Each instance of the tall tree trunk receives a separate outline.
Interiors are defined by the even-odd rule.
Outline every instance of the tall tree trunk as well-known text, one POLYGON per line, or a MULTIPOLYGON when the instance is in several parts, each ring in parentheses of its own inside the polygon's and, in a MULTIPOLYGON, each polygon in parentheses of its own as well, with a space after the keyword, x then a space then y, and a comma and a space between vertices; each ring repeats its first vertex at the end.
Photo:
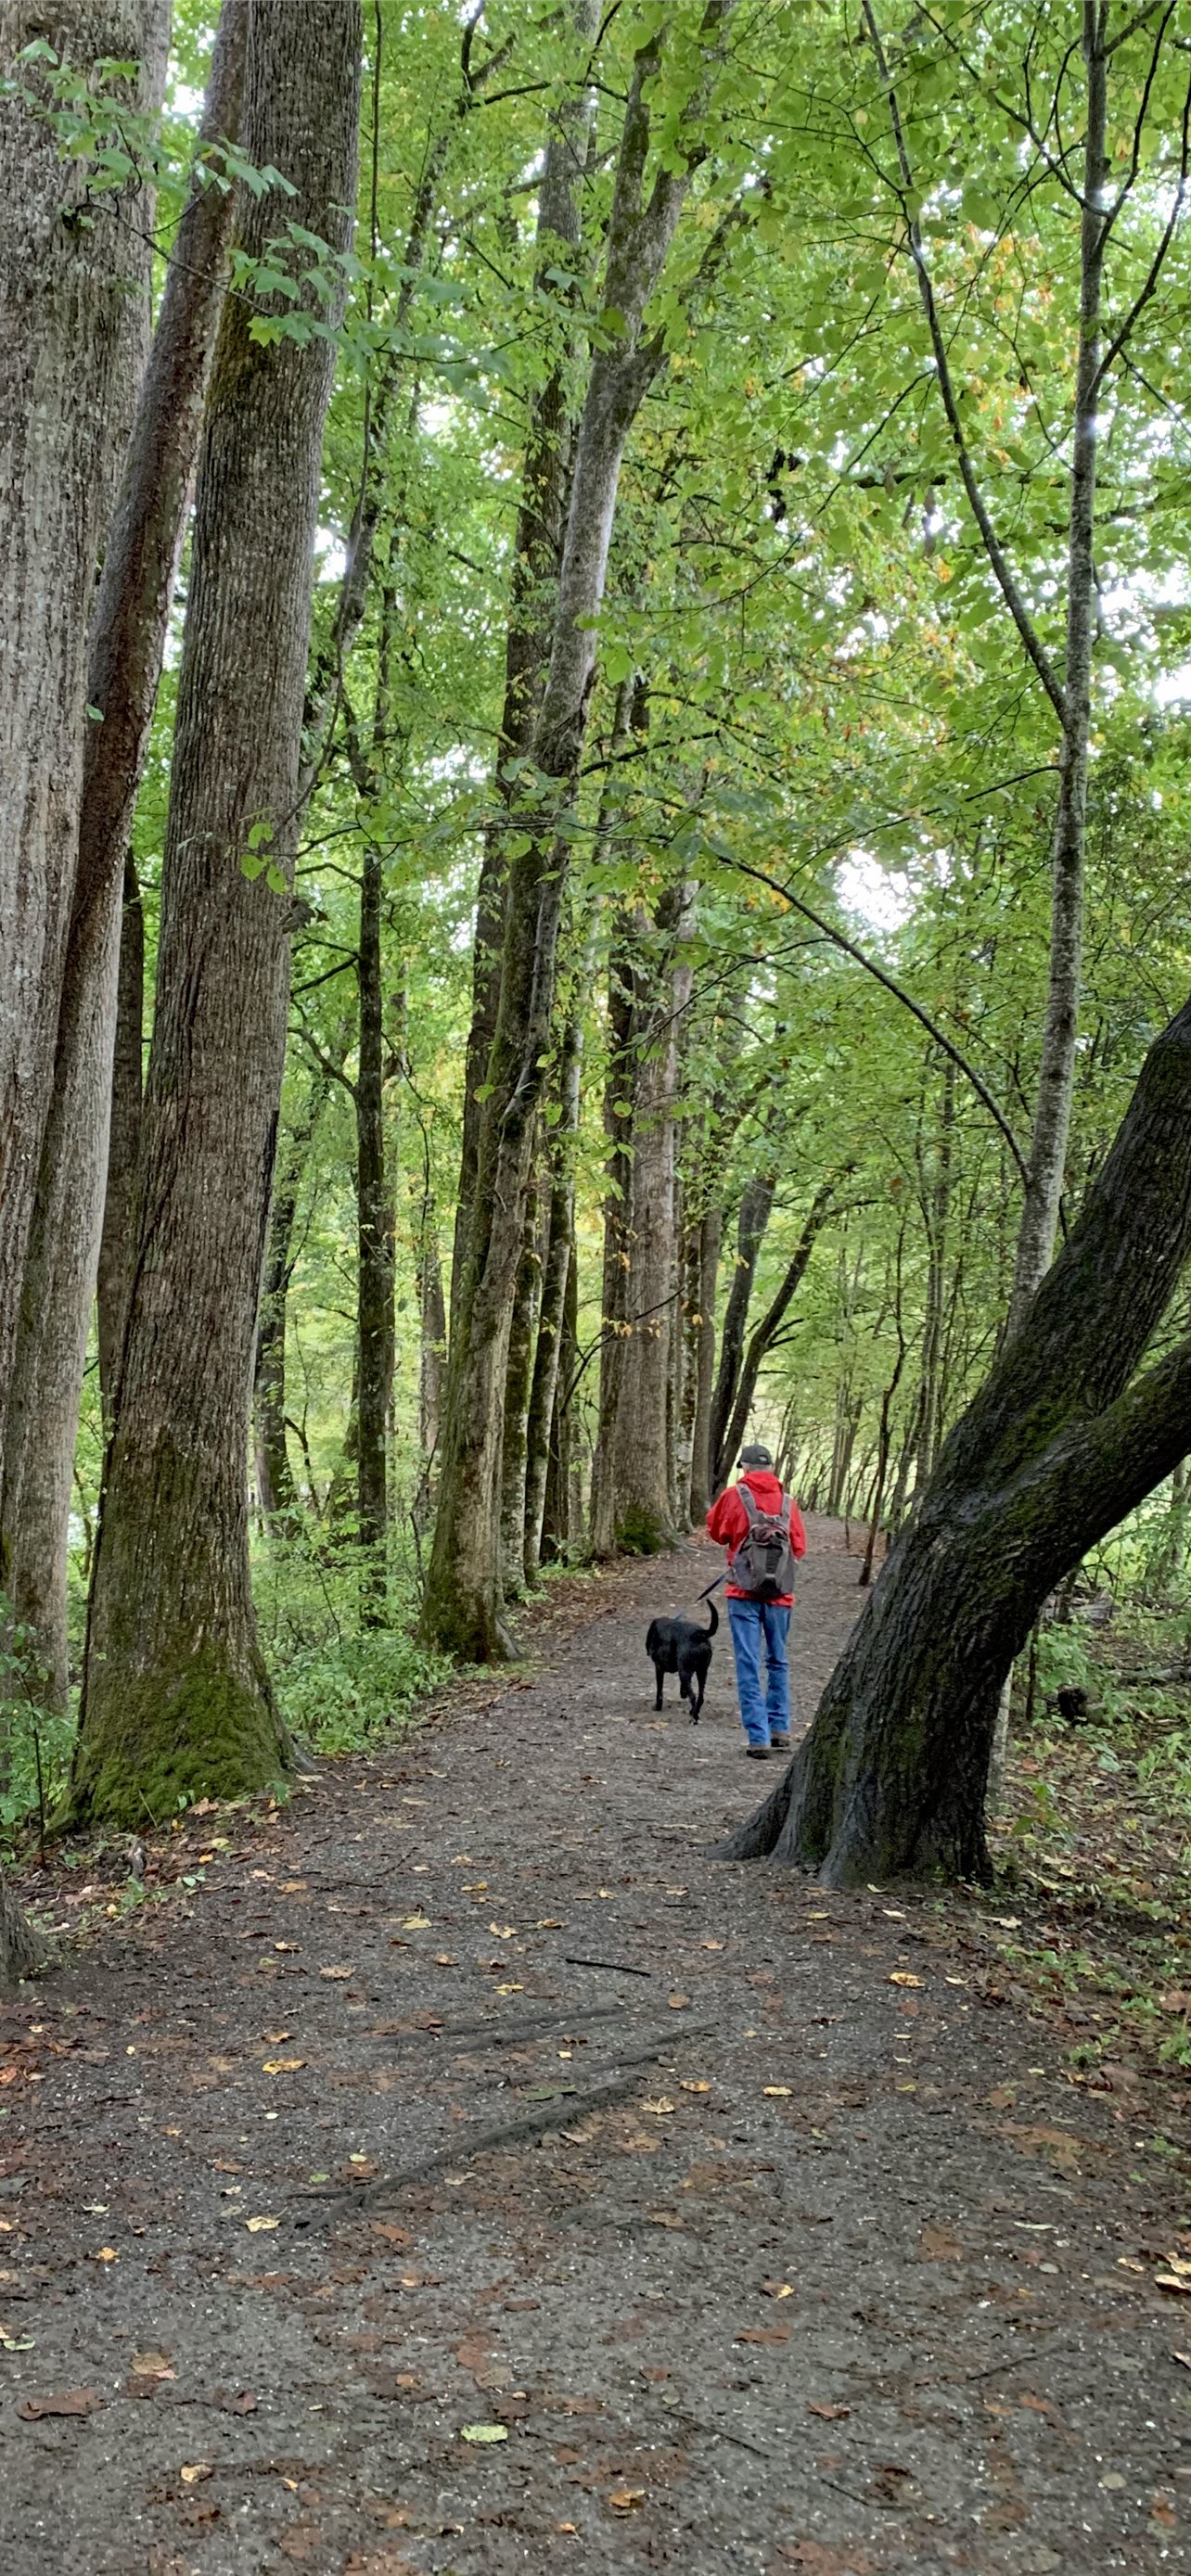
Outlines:
POLYGON ((124 866, 108 1150, 96 1292, 97 1335, 104 1436, 109 1439, 113 1427, 115 1390, 122 1345, 130 1267, 135 1175, 139 1148, 143 1085, 145 950, 144 913, 136 867, 130 852, 124 866))
MULTIPOLYGON (((452 1336, 440 1501, 422 1611, 424 1635, 470 1659, 483 1660, 509 1652, 500 1586, 499 1491, 504 1378, 525 1191, 553 1012, 558 926, 570 855, 570 841, 554 827, 574 792, 595 669, 595 629, 602 601, 624 448, 634 419, 664 352, 660 336, 645 337, 645 310, 662 273, 695 162, 701 156, 702 86, 683 111, 647 199, 644 184, 652 137, 651 101, 664 43, 660 27, 635 57, 609 218, 604 306, 618 315, 615 339, 594 350, 577 441, 547 680, 533 742, 533 768, 545 796, 552 784, 558 797, 525 813, 509 864, 499 1006, 486 1083, 469 1240, 452 1336)), ((730 0, 709 0, 703 28, 709 39, 726 15, 730 0)), ((708 70, 716 47, 705 42, 708 70)))
POLYGON ((0 1991, 35 1971, 46 1960, 45 1945, 21 1912, 0 1869, 0 1991))
POLYGON ((526 1574, 526 1489, 531 1391, 535 1350, 535 1329, 543 1279, 542 1214, 537 1174, 532 1177, 525 1198, 522 1248, 517 1272, 505 1378, 501 1465, 501 1525, 502 1577, 506 1598, 517 1599, 524 1594, 526 1574))
POLYGON ((362 1600, 369 1620, 383 1620, 386 1589, 387 1493, 387 1424, 394 1351, 394 1291, 393 1224, 384 1143, 384 1050, 381 927, 383 863, 381 849, 367 838, 363 850, 357 971, 359 999, 358 1071, 354 1088, 357 1140, 358 1341, 358 1460, 359 1537, 364 1556, 362 1600))
POLYGON ((649 1011, 638 1005, 633 1105, 628 1262, 629 1305, 613 1438, 616 1545, 646 1554, 673 1542, 671 1451, 671 1351, 678 1282, 675 1192, 675 1122, 678 1064, 675 991, 686 987, 688 964, 673 948, 688 932, 688 904, 685 890, 664 900, 651 939, 653 958, 645 973, 651 989, 649 1011))
MULTIPOLYGON (((87 637, 96 565, 112 500, 112 463, 127 433, 127 388, 136 381, 146 312, 148 208, 136 183, 89 215, 89 165, 60 152, 53 118, 28 102, 45 80, 41 65, 16 60, 41 23, 20 0, 0 0, 0 486, 5 496, 4 538, 0 550, 0 1204, 0 1445, 4 1439, 44 1130, 52 1099, 59 1003, 74 887, 87 699, 87 637)), ((151 109, 160 97, 168 26, 167 0, 60 0, 49 21, 56 50, 86 77, 102 59, 131 61, 145 67, 131 104, 151 109)), ((8 1578, 0 1540, 0 1589, 8 1578)))
POLYGON ((716 1342, 715 1311, 723 1227, 723 1210, 717 1206, 705 1210, 697 1234, 698 1270, 698 1311, 696 1386, 692 1440, 691 1490, 690 1503, 692 1523, 701 1527, 712 1499, 711 1441, 716 1342))
POLYGON ((1002 1683, 1049 1591, 1191 1448, 1191 1342, 1182 1342, 1133 1380, 1191 1252, 1191 1001, 1152 1047, 1116 1140, 1070 1236, 1014 1338, 1004 1345, 984 1387, 948 1437, 931 1483, 895 1544, 819 1705, 810 1733, 776 1791, 728 1847, 736 1858, 767 1852, 815 1868, 831 1884, 882 1882, 901 1873, 986 1876, 984 1817, 988 1764, 1002 1683))
POLYGON ((433 1205, 428 1196, 423 1205, 420 1222, 417 1273, 420 1322, 419 1374, 419 1442, 422 1464, 414 1508, 419 1534, 428 1523, 440 1433, 441 1410, 447 1346, 447 1319, 443 1274, 433 1205))
POLYGON ((541 1563, 567 1562, 582 1539, 583 1511, 580 1475, 578 1419, 574 1398, 578 1375, 578 1264, 573 1240, 567 1271, 561 1337, 559 1370, 549 1445, 541 1544, 541 1563))
POLYGON ((525 1501, 525 1572, 532 1582, 541 1562, 542 1531, 551 1434, 555 1416, 568 1288, 574 1256, 575 1158, 580 1113, 583 1048, 583 1014, 591 965, 591 942, 585 946, 561 1041, 558 1080, 558 1118, 549 1139, 550 1190, 540 1312, 528 1417, 525 1501))
POLYGON ((944 1324, 951 1201, 952 1153, 955 1110, 955 1065, 947 1058, 944 1068, 944 1087, 933 1182, 923 1193, 922 1209, 927 1235, 928 1265, 923 1342, 917 1474, 919 1485, 928 1483, 942 1438, 944 1324))
MULTIPOLYGON (((99 1256, 109 1142, 126 851, 160 670, 174 570, 200 426, 204 384, 223 292, 231 220, 229 195, 196 179, 183 219, 129 439, 92 625, 87 676, 88 703, 103 713, 86 727, 77 868, 59 1005, 53 1092, 43 1136, 27 1254, 4 1464, 2 1511, 12 1594, 23 1620, 36 1634, 56 1705, 65 1701, 67 1544, 79 1404, 99 1256)), ((238 125, 247 0, 230 0, 216 48, 199 152, 238 125)), ((138 361, 128 380, 139 383, 147 319, 148 249, 141 314, 132 313, 138 361)))
POLYGON ((712 1493, 717 1494, 727 1482, 736 1458, 728 1443, 745 1349, 747 1322, 759 1255, 771 1214, 777 1185, 776 1171, 751 1178, 745 1185, 738 1214, 736 1259, 721 1333, 719 1365, 711 1408, 710 1451, 712 1493))
MULTIPOLYGON (((288 1754, 257 1643, 249 1577, 245 1444, 252 1351, 286 1031, 293 845, 323 427, 334 362, 330 339, 253 341, 248 307, 238 298, 224 304, 199 469, 191 586, 180 675, 153 1038, 143 1121, 136 1243, 114 1439, 110 1447, 93 1579, 82 1714, 74 1777, 74 1811, 132 1822, 171 1811, 180 1796, 241 1794, 278 1778, 288 1754), (268 872, 247 877, 244 854, 266 861, 248 836, 264 821, 268 872)), ((280 201, 285 220, 345 246, 354 185, 360 46, 359 0, 308 0, 298 48, 285 0, 253 0, 245 81, 244 150, 254 164, 283 170, 297 193, 280 201)), ((271 189, 244 205, 239 238, 249 257, 261 254, 279 215, 271 189)))
POLYGON ((314 1074, 302 1112, 278 1152, 257 1325, 253 1410, 258 1507, 267 1518, 296 1512, 300 1500, 288 1456, 286 1429, 286 1334, 288 1297, 294 1266, 294 1232, 300 1187, 315 1133, 328 1097, 330 1077, 320 1071, 314 1074))
MULTIPOLYGON (((568 500, 575 427, 574 351, 563 348, 546 382, 530 403, 520 501, 515 532, 506 647, 505 680, 495 791, 503 807, 516 800, 516 786, 508 767, 529 750, 541 705, 549 663, 568 500)), ((451 1331, 455 1332, 478 1169, 483 1089, 496 1030, 504 927, 507 829, 502 817, 486 835, 477 903, 473 960, 473 1003, 465 1072, 461 1163, 452 1270, 451 1331)), ((577 270, 582 242, 583 184, 594 127, 594 89, 577 80, 550 121, 538 199, 538 286, 549 292, 545 271, 558 265, 560 250, 577 270)), ((599 0, 569 0, 577 60, 589 55, 600 24, 599 0)))
POLYGON ((775 1295, 749 1339, 739 1372, 735 1401, 724 1444, 724 1456, 729 1470, 744 1443, 761 1367, 779 1337, 791 1303, 806 1272, 817 1240, 832 1215, 838 1181, 834 1176, 822 1185, 816 1194, 793 1255, 775 1295))

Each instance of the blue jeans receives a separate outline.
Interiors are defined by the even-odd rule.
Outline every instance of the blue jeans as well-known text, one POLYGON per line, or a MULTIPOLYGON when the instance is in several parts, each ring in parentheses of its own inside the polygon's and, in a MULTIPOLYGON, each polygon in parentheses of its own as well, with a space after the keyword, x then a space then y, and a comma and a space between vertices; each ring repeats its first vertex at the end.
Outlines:
POLYGON ((789 1607, 731 1598, 726 1603, 732 1638, 741 1718, 750 1744, 767 1747, 773 1734, 790 1732, 790 1708, 787 1642, 791 1613, 789 1607), (764 1695, 761 1678, 761 1649, 763 1636, 768 1668, 764 1695))

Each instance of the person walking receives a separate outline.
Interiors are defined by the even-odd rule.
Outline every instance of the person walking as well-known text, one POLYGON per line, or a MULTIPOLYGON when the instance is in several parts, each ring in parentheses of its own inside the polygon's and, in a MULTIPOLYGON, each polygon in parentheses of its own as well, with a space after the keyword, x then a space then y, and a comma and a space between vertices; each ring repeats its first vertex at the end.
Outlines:
POLYGON ((706 1516, 709 1535, 729 1551, 726 1600, 734 1653, 738 1698, 748 1757, 759 1761, 790 1747, 790 1703, 787 1643, 793 1599, 793 1567, 806 1551, 805 1530, 797 1504, 785 1493, 773 1470, 772 1454, 761 1444, 750 1444, 740 1452, 740 1482, 724 1490, 706 1516), (767 1671, 763 1687, 761 1662, 763 1645, 767 1671))

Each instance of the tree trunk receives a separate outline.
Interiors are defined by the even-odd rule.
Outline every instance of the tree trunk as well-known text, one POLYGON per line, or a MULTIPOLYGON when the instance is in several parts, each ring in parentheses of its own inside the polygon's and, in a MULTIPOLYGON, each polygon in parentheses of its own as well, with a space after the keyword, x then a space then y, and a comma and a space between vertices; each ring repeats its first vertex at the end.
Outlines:
POLYGON ((561 1040, 558 1080, 559 1115, 549 1142, 550 1196, 538 1331, 528 1417, 525 1501, 525 1573, 532 1582, 541 1562, 542 1530, 551 1433, 555 1415, 568 1287, 574 1258, 575 1158, 580 1115, 583 1048, 583 1015, 592 961, 590 939, 580 960, 578 978, 561 1040))
POLYGON ((613 1443, 614 1543, 633 1552, 650 1553, 673 1543, 671 1452, 671 1345, 677 1294, 677 1249, 675 1215, 675 1123, 678 1052, 674 1004, 676 986, 685 988, 689 971, 683 958, 674 962, 674 943, 688 931, 688 902, 683 892, 661 904, 652 936, 653 960, 645 971, 653 990, 648 1014, 638 1004, 628 1244, 628 1306, 613 1443))
POLYGON ((726 1484, 736 1459, 728 1441, 743 1361, 747 1323, 758 1258, 771 1213, 777 1185, 776 1172, 751 1178, 744 1187, 738 1216, 736 1260, 721 1333, 719 1366, 711 1410, 710 1455, 712 1494, 718 1494, 726 1484))
POLYGON ((423 1213, 418 1268, 419 1307, 421 1323, 419 1377, 419 1440, 424 1460, 430 1465, 438 1448, 447 1342, 446 1308, 442 1267, 432 1207, 423 1213))
MULTIPOLYGON (((43 1136, 28 1248, 4 1462, 3 1518, 11 1594, 51 1677, 52 1704, 65 1704, 67 1545, 78 1412, 100 1247, 109 1143, 126 850, 161 663, 173 575, 198 437, 207 364, 223 294, 231 197, 196 181, 183 220, 131 432, 93 617, 87 674, 88 703, 103 713, 86 727, 76 876, 59 1005, 53 1091, 43 1136)), ((216 49, 201 141, 209 143, 238 123, 245 39, 246 0, 231 0, 216 49)), ((138 363, 127 370, 132 386, 140 380, 147 312, 148 252, 146 247, 141 310, 129 309, 138 363)))
POLYGON ((122 1346, 130 1268, 135 1175, 139 1147, 143 1084, 145 953, 144 914, 136 868, 130 852, 125 861, 122 904, 107 1166, 97 1278, 96 1312, 102 1412, 105 1440, 111 1436, 120 1350, 122 1346))
POLYGON ((22 1914, 0 1870, 0 1991, 34 1972, 46 1961, 46 1946, 22 1914))
POLYGON ((697 1377, 693 1426, 690 1509, 693 1524, 701 1528, 712 1500, 711 1456, 712 1408, 716 1351, 715 1308, 723 1229, 723 1211, 717 1206, 706 1210, 698 1229, 698 1310, 697 1377))
POLYGON ((1152 1047, 1120 1131, 1072 1234, 979 1394, 948 1437, 932 1481, 891 1552, 794 1762, 777 1789, 728 1848, 735 1858, 767 1852, 815 1868, 828 1884, 880 1883, 901 1873, 987 1876, 984 1812, 989 1762, 1001 1686, 1047 1594, 1113 1526, 1168 1474, 1191 1446, 1191 1343, 1183 1342, 1131 1383, 1191 1251, 1191 1001, 1152 1047))
POLYGON ((296 1513, 300 1499, 289 1462, 286 1434, 286 1332, 288 1295, 294 1266, 293 1236, 300 1186, 314 1136, 329 1094, 329 1076, 315 1072, 303 1111, 279 1152, 271 1206, 257 1328, 254 1382, 255 1459, 258 1505, 266 1518, 296 1513))
POLYGON ((837 1183, 834 1177, 822 1185, 813 1202, 797 1246, 778 1289, 765 1314, 751 1335, 739 1371, 735 1400, 724 1443, 725 1480, 744 1443, 761 1367, 777 1340, 793 1298, 805 1274, 817 1239, 832 1214, 837 1183))
POLYGON ((358 1070, 354 1090, 357 1142, 358 1333, 358 1459, 359 1540, 363 1552, 362 1601, 369 1622, 383 1621, 386 1589, 387 1493, 387 1424, 394 1355, 394 1287, 393 1220, 387 1182, 383 1117, 384 1050, 381 927, 383 862, 380 848, 368 838, 363 849, 357 973, 359 1000, 358 1070))
POLYGON ((517 1599, 524 1594, 526 1571, 526 1491, 529 1414, 534 1357, 535 1326, 543 1276, 539 1185, 535 1174, 527 1190, 524 1209, 522 1250, 517 1272, 505 1380, 501 1462, 501 1523, 502 1579, 506 1598, 517 1599))
MULTIPOLYGON (((528 752, 539 713, 549 664, 574 444, 574 351, 566 348, 529 407, 520 503, 514 538, 502 715, 495 790, 505 808, 517 799, 509 764, 528 752)), ((477 1177, 483 1107, 481 1098, 496 1030, 504 923, 507 827, 501 820, 487 832, 477 902, 473 959, 473 1003, 465 1072, 461 1164, 452 1271, 451 1330, 454 1335, 477 1177)), ((594 90, 577 81, 550 122, 538 199, 539 285, 545 288, 544 270, 557 265, 561 248, 577 269, 582 239, 583 183, 594 126, 594 90)), ((601 20, 598 0, 569 0, 577 52, 588 56, 601 20)))
MULTIPOLYGON (((143 1122, 136 1242, 118 1404, 96 1550, 73 1809, 131 1823, 171 1812, 180 1796, 241 1794, 276 1781, 288 1755, 257 1643, 249 1580, 245 1434, 255 1321, 286 1031, 291 879, 323 425, 335 359, 330 338, 253 340, 248 306, 239 297, 224 304, 203 441, 166 846, 156 1010, 143 1122)), ((261 253, 280 216, 343 246, 354 187, 360 32, 358 0, 308 0, 299 48, 284 0, 254 0, 245 80, 244 151, 254 164, 282 169, 297 192, 279 201, 273 189, 245 203, 239 238, 250 257, 261 253)))
MULTIPOLYGON (((571 844, 555 827, 572 796, 586 729, 600 612, 625 442, 664 351, 660 337, 644 338, 645 309, 658 283, 701 145, 702 89, 683 111, 647 200, 643 182, 652 139, 650 104, 665 38, 660 27, 640 50, 634 63, 609 220, 604 306, 618 315, 615 339, 594 349, 577 442, 547 680, 533 742, 533 767, 544 794, 553 782, 558 798, 524 813, 509 864, 499 1006, 485 1089, 469 1241, 452 1334, 440 1502, 422 1612, 425 1637, 470 1659, 486 1660, 509 1652, 500 1587, 499 1490, 504 1378, 526 1185, 553 1011, 558 927, 571 844)), ((728 0, 710 0, 703 27, 709 36, 726 14, 728 0)))
MULTIPOLYGON (((127 432, 127 388, 136 381, 146 311, 148 206, 136 182, 90 217, 88 164, 60 152, 54 122, 27 102, 42 93, 43 68, 16 58, 41 25, 21 0, 0 0, 0 369, 0 486, 5 496, 4 540, 0 552, 0 1019, 0 1439, 3 1443, 44 1129, 53 1094, 58 1010, 74 886, 87 693, 87 637, 96 567, 112 499, 112 463, 127 432)), ((55 47, 84 76, 104 57, 145 66, 129 104, 152 109, 164 69, 168 16, 165 0, 61 0, 50 20, 55 47)))
POLYGON ((558 1379, 549 1447, 541 1547, 541 1563, 568 1562, 582 1536, 583 1512, 579 1473, 579 1448, 574 1394, 578 1375, 578 1269, 575 1247, 572 1241, 565 1292, 558 1379))

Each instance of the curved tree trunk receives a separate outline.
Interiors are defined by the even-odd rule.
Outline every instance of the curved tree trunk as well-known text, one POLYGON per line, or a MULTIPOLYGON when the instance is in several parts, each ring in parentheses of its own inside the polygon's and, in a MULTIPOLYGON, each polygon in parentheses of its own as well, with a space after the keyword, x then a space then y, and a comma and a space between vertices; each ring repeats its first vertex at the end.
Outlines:
POLYGON ((1072 1235, 980 1393, 947 1439, 933 1480, 895 1545, 819 1705, 810 1733, 772 1797, 726 1849, 731 1857, 771 1853, 816 1869, 829 1884, 880 1882, 899 1874, 987 1875, 984 1815, 989 1762, 1002 1682, 1047 1594, 1093 1545, 1170 1472, 1191 1444, 1191 1343, 1185 1342, 1129 1383, 1168 1305, 1191 1247, 1191 1001, 1152 1047, 1121 1129, 1072 1235))
POLYGON ((833 1207, 837 1182, 833 1177, 817 1191, 796 1249, 771 1304, 751 1336, 741 1364, 733 1410, 724 1441, 723 1454, 728 1472, 736 1459, 744 1441, 761 1367, 780 1333, 793 1298, 807 1270, 816 1241, 828 1221, 833 1207))
MULTIPOLYGON (((103 714, 86 728, 76 877, 59 1008, 52 1098, 44 1132, 26 1262, 4 1467, 3 1517, 11 1593, 21 1618, 37 1636, 54 1705, 65 1705, 67 1542, 79 1405, 99 1256, 108 1155, 126 850, 159 677, 175 565, 198 438, 208 361, 223 296, 232 196, 196 179, 183 219, 136 411, 125 425, 128 448, 93 618, 87 675, 87 701, 103 714)), ((239 119, 247 0, 229 0, 215 53, 201 143, 234 133, 239 119)), ((149 250, 145 244, 139 311, 131 305, 127 383, 141 381, 148 316, 149 250)), ((158 99, 164 86, 164 7, 158 41, 158 99)), ((124 438, 112 438, 116 459, 124 455, 124 438)))
MULTIPOLYGON (((117 1407, 96 1551, 74 1796, 74 1812, 136 1822, 197 1794, 236 1795, 276 1780, 288 1755, 256 1640, 249 1576, 245 1447, 252 1351, 286 1030, 292 860, 323 426, 334 362, 330 340, 254 342, 248 306, 239 298, 224 305, 199 471, 192 576, 181 671, 164 881, 156 1011, 143 1123, 136 1244, 117 1407), (245 876, 250 831, 266 821, 269 873, 245 876)), ((298 193, 281 201, 285 220, 343 244, 354 185, 360 42, 359 0, 307 0, 298 48, 286 0, 254 0, 245 83, 244 148, 253 163, 285 171, 298 193)), ((274 191, 246 203, 239 237, 250 256, 261 252, 279 217, 274 191)))
MULTIPOLYGON (((145 192, 135 186, 86 221, 89 167, 60 153, 53 122, 26 102, 42 88, 40 65, 15 65, 19 51, 45 28, 21 0, 0 0, 0 487, 6 497, 0 555, 0 1180, 0 1444, 4 1435, 44 1129, 52 1098, 59 1001, 74 887, 87 694, 87 636, 96 566, 112 499, 112 459, 127 432, 127 388, 135 379, 147 280, 145 192)), ((49 20, 55 48, 84 74, 104 57, 145 66, 139 106, 153 105, 153 85, 163 72, 169 13, 163 0, 60 0, 49 20)))

